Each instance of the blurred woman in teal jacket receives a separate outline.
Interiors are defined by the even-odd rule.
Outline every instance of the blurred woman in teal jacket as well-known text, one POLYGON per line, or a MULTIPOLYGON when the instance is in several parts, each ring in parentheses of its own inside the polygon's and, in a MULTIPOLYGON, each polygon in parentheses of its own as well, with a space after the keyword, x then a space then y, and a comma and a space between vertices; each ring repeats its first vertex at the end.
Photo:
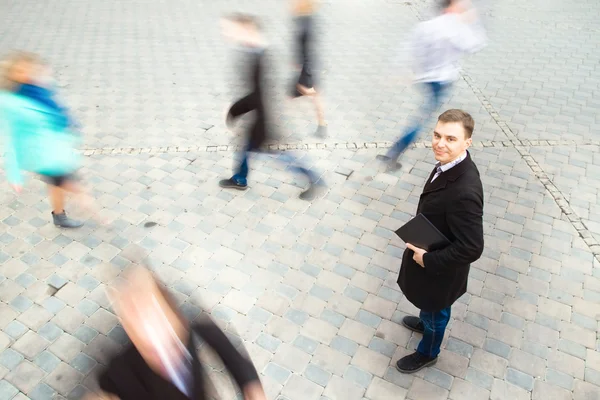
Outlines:
POLYGON ((0 127, 5 144, 4 165, 7 179, 16 192, 20 194, 24 182, 23 171, 37 173, 48 185, 54 225, 64 228, 80 228, 84 223, 67 217, 64 208, 66 191, 78 195, 84 207, 90 211, 92 202, 77 179, 76 173, 80 166, 80 158, 76 150, 79 140, 78 135, 74 134, 74 124, 67 114, 66 110, 54 100, 54 92, 48 85, 49 71, 37 56, 27 53, 16 53, 2 64, 2 78, 0 94, 0 127))

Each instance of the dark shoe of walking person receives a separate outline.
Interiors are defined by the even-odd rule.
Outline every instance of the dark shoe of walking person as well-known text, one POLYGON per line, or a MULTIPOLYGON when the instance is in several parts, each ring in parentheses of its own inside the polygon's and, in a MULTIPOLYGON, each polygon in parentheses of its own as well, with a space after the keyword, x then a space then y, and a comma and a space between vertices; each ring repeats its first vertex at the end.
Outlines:
POLYGON ((327 136, 327 126, 325 125, 320 125, 317 128, 316 132, 315 130, 315 136, 319 138, 326 138, 327 136))
POLYGON ((63 228, 73 229, 82 227, 85 224, 81 221, 75 220, 68 217, 67 216, 65 211, 61 212, 63 213, 56 214, 52 211, 53 221, 54 225, 58 227, 63 228))
POLYGON ((219 186, 223 188, 231 188, 239 190, 246 190, 249 186, 246 184, 239 183, 233 179, 229 178, 231 179, 224 179, 220 181, 219 182, 219 186))
POLYGON ((321 182, 317 182, 319 183, 313 183, 303 192, 299 195, 299 199, 307 201, 309 201, 313 200, 318 196, 325 190, 327 186, 323 183, 321 182))
POLYGON ((387 171, 389 172, 393 172, 401 169, 402 168, 402 164, 392 159, 386 155, 378 155, 377 154, 376 159, 384 163, 387 167, 387 171))
POLYGON ((428 357, 418 352, 414 353, 406 356, 397 361, 396 366, 399 372, 406 373, 413 373, 418 371, 426 367, 434 365, 437 361, 438 357, 428 357))
POLYGON ((422 334, 424 333, 424 327, 423 323, 419 317, 411 316, 405 316, 402 320, 402 325, 411 330, 422 334))

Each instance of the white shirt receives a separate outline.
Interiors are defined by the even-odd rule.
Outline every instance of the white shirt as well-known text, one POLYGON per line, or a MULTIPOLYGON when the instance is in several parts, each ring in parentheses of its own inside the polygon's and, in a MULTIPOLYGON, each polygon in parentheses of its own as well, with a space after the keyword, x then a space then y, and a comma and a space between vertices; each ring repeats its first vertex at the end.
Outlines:
POLYGON ((432 182, 442 173, 452 168, 461 162, 465 160, 467 156, 467 152, 465 151, 464 153, 454 160, 450 162, 443 165, 439 162, 436 165, 436 172, 432 178, 431 181, 432 182))
POLYGON ((485 46, 487 39, 482 25, 477 22, 470 23, 464 22, 458 14, 448 13, 418 24, 409 41, 404 47, 402 53, 398 55, 401 62, 410 63, 414 74, 415 82, 452 82, 459 78, 460 67, 459 62, 464 54, 476 52, 485 46))

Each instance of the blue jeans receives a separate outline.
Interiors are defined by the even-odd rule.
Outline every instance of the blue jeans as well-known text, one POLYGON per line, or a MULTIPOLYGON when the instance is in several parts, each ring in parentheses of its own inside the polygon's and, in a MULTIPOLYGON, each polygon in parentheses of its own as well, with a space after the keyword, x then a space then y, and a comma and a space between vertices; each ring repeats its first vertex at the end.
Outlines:
POLYGON ((402 152, 403 152, 417 139, 426 119, 430 118, 431 114, 439 108, 451 84, 442 82, 426 82, 425 85, 427 93, 425 101, 418 111, 418 113, 405 131, 404 135, 391 147, 387 154, 387 155, 391 160, 396 161, 402 152))
POLYGON ((424 326, 424 332, 423 337, 418 346, 417 351, 425 356, 433 358, 438 356, 443 339, 445 330, 450 318, 452 308, 448 307, 436 312, 429 312, 421 311, 419 316, 424 326))
MULTIPOLYGON (((289 165, 289 169, 294 172, 306 176, 310 184, 315 184, 319 179, 319 175, 301 165, 299 159, 288 152, 277 153, 276 160, 289 165)), ((249 172, 248 160, 250 151, 244 151, 239 164, 234 175, 231 178, 239 184, 247 185, 247 179, 249 172)))

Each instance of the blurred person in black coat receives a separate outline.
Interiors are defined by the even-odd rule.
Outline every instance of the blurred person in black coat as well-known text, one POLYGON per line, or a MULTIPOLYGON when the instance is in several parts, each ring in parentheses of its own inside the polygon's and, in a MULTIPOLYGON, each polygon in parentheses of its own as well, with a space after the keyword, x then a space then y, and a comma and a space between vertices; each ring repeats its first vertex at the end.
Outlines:
POLYGON ((421 213, 442 233, 450 240, 451 244, 443 249, 428 252, 409 244, 403 255, 398 283, 406 298, 421 311, 419 317, 405 316, 402 322, 405 327, 424 335, 415 352, 397 361, 397 369, 404 373, 415 372, 436 362, 446 327, 450 318, 452 304, 466 292, 470 264, 480 258, 484 247, 483 224, 483 188, 478 170, 467 149, 471 145, 474 122, 469 114, 461 110, 451 109, 440 115, 432 136, 432 146, 437 163, 426 183, 418 204, 417 213, 421 213))
POLYGON ((222 19, 222 23, 225 36, 236 44, 238 48, 247 54, 248 77, 247 81, 250 87, 250 93, 235 102, 228 111, 226 119, 227 124, 230 128, 236 119, 250 112, 255 112, 254 121, 246 132, 246 138, 239 162, 232 177, 219 182, 220 187, 231 189, 244 190, 248 189, 249 159, 251 153, 260 152, 275 155, 277 160, 289 165, 291 171, 304 175, 307 179, 310 186, 298 196, 304 200, 312 200, 325 185, 319 175, 312 170, 300 164, 299 160, 288 151, 282 152, 266 149, 268 141, 274 138, 273 126, 269 122, 269 108, 265 98, 266 92, 264 85, 268 69, 266 52, 267 45, 256 17, 243 14, 234 14, 222 19))
POLYGON ((244 400, 267 400, 256 370, 250 360, 241 354, 228 339, 221 329, 208 317, 204 317, 191 324, 180 314, 173 300, 147 270, 140 268, 134 271, 123 284, 111 292, 111 298, 116 312, 131 343, 122 353, 113 357, 99 377, 99 387, 103 392, 89 395, 86 399, 127 400, 166 400, 188 399, 199 400, 208 399, 212 385, 207 379, 199 359, 197 350, 200 339, 215 351, 242 391, 244 400))

